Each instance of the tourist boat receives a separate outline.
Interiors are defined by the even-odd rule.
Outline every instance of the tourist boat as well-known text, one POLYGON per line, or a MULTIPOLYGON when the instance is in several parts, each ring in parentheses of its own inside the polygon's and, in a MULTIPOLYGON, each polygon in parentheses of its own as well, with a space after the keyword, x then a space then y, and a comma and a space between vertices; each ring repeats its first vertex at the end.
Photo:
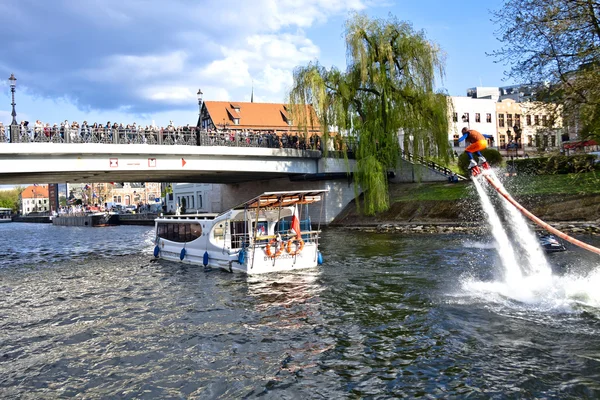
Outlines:
POLYGON ((316 267, 323 262, 318 246, 320 230, 312 230, 308 206, 321 201, 321 209, 324 204, 324 197, 328 190, 300 191, 266 192, 220 214, 190 214, 158 217, 155 221, 156 245, 154 249, 154 256, 163 259, 224 269, 230 272, 236 271, 251 274, 256 274, 316 267))
POLYGON ((0 207, 0 223, 11 222, 12 222, 12 209, 10 208, 6 208, 0 207))

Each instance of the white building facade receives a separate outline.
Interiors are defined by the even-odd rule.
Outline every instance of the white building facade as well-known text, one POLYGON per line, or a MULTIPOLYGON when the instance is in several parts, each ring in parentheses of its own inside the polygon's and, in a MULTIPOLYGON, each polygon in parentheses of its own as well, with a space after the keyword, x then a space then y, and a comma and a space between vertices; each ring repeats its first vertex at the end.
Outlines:
POLYGON ((465 146, 465 141, 459 143, 458 139, 462 136, 461 131, 463 127, 476 130, 485 135, 490 135, 493 139, 488 139, 488 146, 493 147, 498 141, 496 129, 496 109, 497 99, 489 98, 475 98, 463 96, 449 96, 449 114, 449 132, 448 137, 450 142, 450 146, 459 154, 465 146))
POLYGON ((221 185, 215 184, 185 183, 174 183, 172 186, 172 195, 167 193, 165 205, 167 213, 175 213, 179 206, 182 213, 212 213, 221 211, 221 185))

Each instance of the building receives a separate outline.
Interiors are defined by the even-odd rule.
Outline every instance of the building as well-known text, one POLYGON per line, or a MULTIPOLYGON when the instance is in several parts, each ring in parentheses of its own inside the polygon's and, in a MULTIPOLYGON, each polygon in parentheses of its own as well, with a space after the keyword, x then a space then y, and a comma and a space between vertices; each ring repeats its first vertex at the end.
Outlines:
POLYGON ((126 205, 153 204, 160 201, 161 195, 161 184, 154 182, 140 183, 114 182, 108 183, 92 183, 86 184, 82 183, 68 184, 68 198, 74 198, 81 199, 83 203, 102 206, 106 204, 128 206, 126 205))
POLYGON ((36 212, 47 212, 50 210, 48 186, 44 185, 32 185, 25 188, 20 194, 21 212, 22 215, 27 215, 36 212))
POLYGON ((470 128, 494 137, 493 143, 489 143, 489 147, 497 148, 504 156, 520 156, 527 152, 554 150, 560 148, 564 132, 560 109, 557 105, 534 101, 537 85, 515 85, 500 87, 477 87, 467 89, 467 97, 451 97, 454 108, 449 138, 454 147, 464 147, 463 143, 457 146, 458 133, 455 127, 466 121, 470 128), (486 108, 486 124, 489 119, 489 112, 493 113, 491 125, 485 124, 477 124, 472 121, 482 121, 483 103, 477 103, 485 100, 493 103, 487 103, 487 107, 492 104, 494 109, 486 108))
POLYGON ((462 136, 461 131, 463 127, 476 130, 485 135, 489 135, 493 138, 488 140, 488 145, 491 147, 495 146, 498 141, 496 129, 496 107, 497 101, 492 98, 479 98, 459 96, 451 96, 450 99, 449 112, 451 113, 449 127, 449 139, 451 143, 451 147, 455 148, 455 151, 459 152, 458 148, 463 148, 467 145, 464 141, 459 144, 458 139, 462 136))
POLYGON ((221 206, 220 201, 221 197, 220 192, 220 185, 216 184, 177 183, 172 185, 172 194, 167 196, 166 207, 166 212, 174 214, 179 206, 182 213, 211 213, 221 211, 221 206))
POLYGON ((200 118, 200 125, 202 129, 211 130, 230 130, 287 133, 301 132, 306 130, 310 133, 320 133, 320 127, 317 116, 312 106, 307 106, 303 109, 298 107, 301 112, 293 113, 289 105, 281 103, 228 102, 224 101, 205 101, 202 106, 200 118))

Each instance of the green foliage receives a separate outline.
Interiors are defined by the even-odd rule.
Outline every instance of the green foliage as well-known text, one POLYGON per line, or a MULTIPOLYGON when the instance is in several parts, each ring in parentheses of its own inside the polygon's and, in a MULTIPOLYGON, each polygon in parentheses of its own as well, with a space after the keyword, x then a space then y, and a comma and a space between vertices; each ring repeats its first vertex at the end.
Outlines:
POLYGON ((517 173, 528 175, 542 175, 565 174, 587 172, 594 171, 594 155, 583 154, 585 155, 562 156, 542 157, 514 160, 514 165, 516 169, 517 173))
MULTIPOLYGON (((502 162, 503 158, 499 151, 495 149, 488 148, 481 151, 482 155, 485 157, 490 166, 500 166, 502 162)), ((470 160, 466 152, 459 155, 457 163, 459 168, 462 175, 468 176, 468 167, 470 160)), ((476 154, 474 157, 477 158, 476 154)))
POLYGON ((521 82, 542 82, 537 91, 538 100, 559 103, 563 108, 565 121, 579 121, 582 137, 594 137, 600 139, 600 39, 600 8, 597 1, 587 0, 506 0, 500 9, 493 13, 498 27, 497 33, 504 46, 492 55, 512 66, 507 76, 521 82))
POLYGON ((17 213, 20 207, 19 196, 22 190, 19 186, 15 188, 10 190, 4 190, 0 191, 0 207, 7 208, 12 208, 13 212, 17 213))
POLYGON ((358 14, 346 22, 347 67, 344 72, 334 68, 328 70, 317 63, 310 63, 306 66, 298 67, 294 72, 294 83, 289 96, 290 109, 295 122, 306 128, 319 122, 324 143, 328 143, 331 128, 336 127, 337 131, 347 133, 350 141, 356 143, 355 156, 357 161, 355 173, 356 192, 364 191, 364 207, 358 207, 362 212, 371 215, 389 208, 387 188, 387 171, 396 167, 399 151, 398 133, 402 131, 406 138, 413 136, 412 153, 441 157, 447 161, 448 104, 446 95, 434 92, 435 78, 444 74, 438 47, 426 40, 423 32, 415 32, 410 25, 391 17, 387 20, 374 19, 358 14), (316 115, 312 114, 307 105, 314 107, 316 115))

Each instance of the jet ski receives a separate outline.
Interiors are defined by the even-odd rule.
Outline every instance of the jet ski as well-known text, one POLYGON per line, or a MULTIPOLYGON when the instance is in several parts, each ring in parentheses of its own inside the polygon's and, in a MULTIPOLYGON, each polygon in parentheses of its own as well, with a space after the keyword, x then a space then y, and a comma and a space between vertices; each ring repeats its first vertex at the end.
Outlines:
POLYGON ((540 244, 545 251, 545 252, 549 253, 567 251, 563 244, 559 242, 555 236, 550 234, 539 235, 539 240, 540 244))

